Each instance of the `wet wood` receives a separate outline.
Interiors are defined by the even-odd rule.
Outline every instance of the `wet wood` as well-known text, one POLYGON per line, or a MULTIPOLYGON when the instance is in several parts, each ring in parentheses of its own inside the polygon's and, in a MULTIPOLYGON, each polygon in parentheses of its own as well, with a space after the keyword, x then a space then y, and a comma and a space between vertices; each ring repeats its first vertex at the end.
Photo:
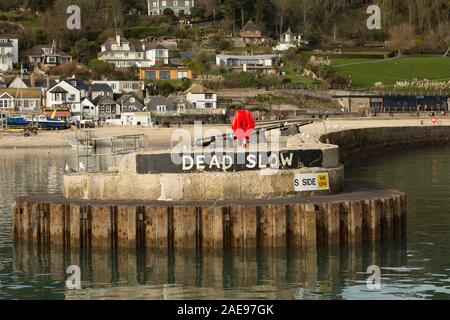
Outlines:
POLYGON ((116 250, 122 248, 181 249, 213 250, 232 248, 313 248, 318 246, 342 244, 349 245, 378 241, 404 235, 406 227, 406 195, 398 194, 388 197, 367 200, 335 201, 324 203, 292 203, 287 205, 280 203, 258 205, 240 204, 231 204, 226 206, 153 204, 119 205, 108 205, 91 202, 82 204, 69 202, 29 201, 22 199, 14 204, 13 211, 14 234, 17 241, 29 240, 39 245, 63 246, 70 249, 105 248, 116 250))

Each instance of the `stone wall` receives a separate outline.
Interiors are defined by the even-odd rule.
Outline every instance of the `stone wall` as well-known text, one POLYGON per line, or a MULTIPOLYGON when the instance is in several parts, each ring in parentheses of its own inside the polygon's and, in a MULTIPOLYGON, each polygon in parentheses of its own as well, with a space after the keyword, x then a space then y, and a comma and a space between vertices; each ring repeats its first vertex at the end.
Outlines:
POLYGON ((339 146, 340 160, 343 164, 355 159, 391 149, 412 146, 416 147, 448 144, 450 140, 450 126, 412 126, 410 127, 387 127, 354 129, 330 133, 326 136, 322 136, 320 140, 325 143, 328 137, 328 142, 339 146))

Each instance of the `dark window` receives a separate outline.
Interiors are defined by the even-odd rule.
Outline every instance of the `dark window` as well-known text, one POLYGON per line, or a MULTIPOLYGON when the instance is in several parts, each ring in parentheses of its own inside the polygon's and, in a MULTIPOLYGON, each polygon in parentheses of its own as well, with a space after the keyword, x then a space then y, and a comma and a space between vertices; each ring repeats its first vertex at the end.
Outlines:
POLYGON ((167 80, 171 79, 170 78, 170 72, 168 71, 160 71, 160 79, 167 80))

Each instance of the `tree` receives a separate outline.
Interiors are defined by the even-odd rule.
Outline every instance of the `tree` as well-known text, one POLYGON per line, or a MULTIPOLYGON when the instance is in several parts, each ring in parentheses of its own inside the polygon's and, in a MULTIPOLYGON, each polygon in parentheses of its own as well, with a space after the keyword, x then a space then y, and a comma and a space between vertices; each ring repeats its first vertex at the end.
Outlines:
POLYGON ((407 23, 405 23, 400 25, 392 27, 389 32, 390 38, 387 43, 387 47, 397 51, 399 56, 402 54, 402 50, 407 50, 412 48, 415 46, 416 42, 415 34, 413 28, 407 23))
POLYGON ((75 43, 72 47, 70 53, 77 60, 82 63, 85 63, 94 58, 95 58, 96 54, 97 54, 98 46, 97 42, 93 41, 89 41, 86 39, 82 39, 75 42, 75 43))

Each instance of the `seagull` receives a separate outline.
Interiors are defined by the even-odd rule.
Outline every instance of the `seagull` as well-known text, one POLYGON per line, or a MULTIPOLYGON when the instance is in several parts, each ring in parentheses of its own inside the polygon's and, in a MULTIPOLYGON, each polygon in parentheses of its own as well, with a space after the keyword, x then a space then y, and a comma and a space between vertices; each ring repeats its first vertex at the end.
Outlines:
POLYGON ((86 169, 86 167, 83 162, 79 162, 79 167, 80 171, 85 171, 86 169))
POLYGON ((65 162, 65 172, 77 172, 69 166, 68 162, 65 162))

